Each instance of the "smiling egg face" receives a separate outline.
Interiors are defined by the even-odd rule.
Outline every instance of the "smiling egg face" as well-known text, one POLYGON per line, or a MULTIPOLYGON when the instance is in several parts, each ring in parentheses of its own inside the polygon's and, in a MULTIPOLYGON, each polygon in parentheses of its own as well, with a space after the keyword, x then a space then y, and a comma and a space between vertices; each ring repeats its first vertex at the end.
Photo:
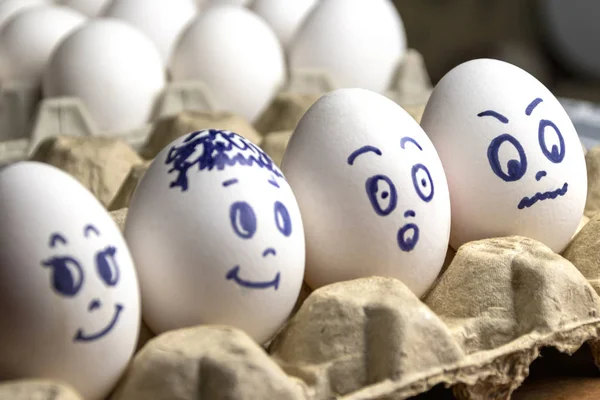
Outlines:
POLYGON ((243 329, 258 342, 264 342, 281 326, 293 308, 303 281, 305 252, 303 226, 295 197, 281 172, 261 149, 246 139, 232 132, 217 130, 206 130, 189 134, 174 141, 159 154, 142 179, 132 199, 126 221, 125 234, 139 269, 145 320, 153 331, 158 333, 173 329, 202 324, 227 324, 243 329))
POLYGON ((336 282, 370 276, 387 276, 401 279, 416 295, 422 295, 436 278, 442 266, 447 249, 450 224, 450 210, 448 190, 443 169, 434 147, 416 121, 396 103, 379 94, 361 89, 341 89, 329 93, 316 102, 302 118, 291 138, 282 162, 282 168, 296 195, 304 221, 307 244, 306 282, 314 288, 336 282))
POLYGON ((426 107, 421 124, 438 150, 447 174, 452 204, 452 222, 451 245, 455 248, 469 241, 491 237, 518 235, 539 240, 558 253, 564 248, 575 231, 583 214, 587 193, 587 176, 582 147, 575 129, 564 109, 550 91, 528 73, 510 64, 496 60, 482 59, 464 63, 448 73, 437 85, 426 107))
POLYGON ((136 345, 140 319, 139 292, 136 274, 128 248, 118 228, 101 204, 72 177, 52 166, 33 162, 22 162, 0 169, 0 224, 3 228, 0 238, 0 312, 3 322, 0 326, 0 375, 4 378, 42 378, 66 381, 73 386, 87 399, 103 399, 117 382, 127 365, 136 345), (98 360, 102 360, 102 367, 98 368, 98 360))

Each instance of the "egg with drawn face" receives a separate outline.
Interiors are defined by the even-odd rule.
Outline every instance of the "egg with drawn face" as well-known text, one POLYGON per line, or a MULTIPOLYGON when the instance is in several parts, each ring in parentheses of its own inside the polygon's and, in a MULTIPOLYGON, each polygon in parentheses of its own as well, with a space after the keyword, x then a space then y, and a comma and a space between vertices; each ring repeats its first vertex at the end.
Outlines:
POLYGON ((426 107, 421 123, 437 149, 447 174, 452 204, 451 246, 456 248, 467 242, 484 238, 517 235, 534 238, 559 253, 572 237, 582 217, 587 194, 587 174, 582 147, 575 128, 562 106, 549 90, 535 78, 516 66, 498 60, 480 59, 467 62, 450 71, 437 85, 426 107))
POLYGON ((303 225, 294 194, 281 172, 265 152, 253 143, 233 132, 218 130, 203 130, 186 135, 169 144, 155 159, 137 187, 131 201, 125 227, 125 234, 139 271, 144 318, 150 328, 156 333, 201 324, 225 324, 244 330, 259 343, 267 341, 284 322, 295 304, 303 281, 305 253, 303 225))
POLYGON ((140 319, 139 290, 134 266, 127 246, 122 235, 110 216, 94 196, 72 177, 52 166, 35 162, 20 162, 0 169, 0 281, 0 376, 5 379, 35 378, 65 381, 78 390, 84 398, 92 400, 105 398, 124 372, 134 351, 138 336, 140 319))
POLYGON ((306 281, 312 289, 335 282, 376 275, 401 279, 417 296, 424 294, 440 272, 447 251, 450 222, 450 208, 447 184, 443 169, 434 147, 416 121, 402 108, 384 96, 362 89, 341 89, 329 93, 318 100, 300 120, 290 140, 282 162, 282 169, 296 194, 305 225, 307 254, 306 265, 306 281))

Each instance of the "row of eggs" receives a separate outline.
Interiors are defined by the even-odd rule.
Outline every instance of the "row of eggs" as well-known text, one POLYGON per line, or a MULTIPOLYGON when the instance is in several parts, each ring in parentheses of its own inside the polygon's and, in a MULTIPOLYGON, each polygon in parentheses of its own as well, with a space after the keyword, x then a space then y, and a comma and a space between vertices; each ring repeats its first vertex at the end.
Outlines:
MULTIPOLYGON (((155 104, 167 82, 167 69, 174 82, 201 81, 208 86, 219 108, 238 114, 251 122, 257 119, 288 79, 286 54, 290 69, 319 69, 329 71, 341 87, 359 87, 379 92, 387 90, 407 47, 402 22, 390 0, 330 0, 323 2, 316 0, 257 0, 247 8, 220 0, 210 0, 214 4, 199 11, 192 0, 110 0, 96 18, 91 19, 74 9, 50 4, 51 0, 4 0, 0 5, 0 81, 22 81, 42 85, 45 97, 76 97, 82 100, 101 131, 120 132, 139 128, 151 120, 155 104), (370 68, 362 68, 365 61, 370 68)), ((65 2, 76 8, 76 0, 65 2)))
POLYGON ((582 217, 587 191, 586 169, 581 145, 570 118, 550 91, 523 70, 501 61, 482 59, 462 64, 447 74, 436 87, 427 106, 420 125, 398 105, 382 95, 362 89, 340 89, 324 95, 304 115, 291 138, 280 170, 260 147, 232 132, 213 129, 190 133, 172 142, 156 157, 133 194, 123 235, 99 202, 73 178, 51 166, 27 162, 13 164, 0 170, 0 313, 0 375, 4 378, 27 376, 61 378, 73 384, 87 399, 102 399, 122 374, 137 342, 141 308, 145 322, 155 333, 203 323, 232 325, 242 329, 262 344, 284 324, 296 301, 304 279, 313 288, 340 281, 374 275, 400 278, 418 297, 424 294, 439 274, 449 245, 455 248, 470 240, 516 234, 540 240, 558 253, 565 247, 582 217))

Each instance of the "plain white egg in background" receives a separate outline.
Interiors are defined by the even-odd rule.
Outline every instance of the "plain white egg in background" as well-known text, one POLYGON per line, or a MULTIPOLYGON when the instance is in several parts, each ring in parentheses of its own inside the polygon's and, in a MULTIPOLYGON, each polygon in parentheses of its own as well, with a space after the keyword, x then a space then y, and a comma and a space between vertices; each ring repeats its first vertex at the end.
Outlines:
POLYGON ((208 8, 199 13, 198 17, 183 32, 173 53, 170 68, 173 81, 202 81, 209 87, 216 101, 218 108, 235 113, 252 122, 264 111, 286 80, 286 67, 283 49, 276 35, 264 20, 246 8, 229 5, 222 5, 208 8))
POLYGON ((401 18, 390 0, 328 0, 319 2, 307 17, 290 44, 288 50, 289 67, 292 71, 296 69, 321 70, 328 72, 338 88, 358 87, 382 93, 389 88, 407 49, 406 36, 401 18))
POLYGON ((107 5, 109 4, 110 0, 57 0, 57 3, 67 6, 76 10, 90 17, 94 17, 100 14, 107 5))
POLYGON ((293 308, 303 282, 305 253, 303 223, 294 194, 280 171, 267 154, 248 140, 232 132, 216 130, 205 130, 184 135, 172 142, 157 155, 137 187, 131 201, 125 225, 125 235, 138 269, 142 298, 144 320, 154 333, 203 324, 224 324, 242 329, 260 344, 268 340, 283 324, 293 308))
POLYGON ((2 60, 2 67, 0 71, 0 81, 20 81, 35 84, 39 84, 48 61, 56 46, 73 31, 84 24, 87 17, 67 7, 55 6, 42 6, 25 10, 7 22, 0 31, 0 56, 2 60))
POLYGON ((422 116, 421 125, 436 147, 446 171, 452 204, 452 229, 450 243, 455 250, 466 242, 493 237, 519 235, 540 241, 558 253, 562 251, 575 232, 582 218, 587 195, 586 165, 580 140, 573 124, 561 104, 545 86, 530 74, 512 64, 492 59, 477 59, 459 65, 446 74, 435 87, 422 116))
POLYGON ((92 194, 70 175, 50 165, 34 162, 19 162, 0 169, 0 225, 2 229, 0 236, 0 312, 2 319, 0 326, 0 374, 3 379, 46 379, 64 381, 73 386, 85 399, 98 400, 105 399, 127 367, 136 345, 140 327, 140 297, 137 276, 131 255, 121 232, 106 210, 92 194))
POLYGON ((438 276, 447 253, 450 230, 450 201, 447 183, 443 167, 435 148, 419 124, 400 106, 383 95, 363 89, 338 89, 323 96, 304 114, 293 133, 282 160, 282 170, 294 192, 302 214, 306 238, 306 282, 313 289, 337 282, 372 276, 392 277, 400 280, 418 296, 423 295, 438 276))
POLYGON ((46 5, 50 5, 53 3, 49 0, 7 0, 0 3, 0 28, 13 17, 29 8, 34 7, 46 5))
POLYGON ((299 27, 313 8, 317 4, 318 0, 256 0, 251 4, 250 9, 265 19, 274 30, 283 46, 287 47, 299 27))
POLYGON ((105 9, 102 15, 105 17, 119 19, 128 22, 142 31, 157 45, 165 65, 169 60, 174 46, 180 34, 185 27, 195 16, 198 8, 189 0, 114 0, 105 9))
POLYGON ((155 103, 165 86, 166 75, 160 54, 154 43, 145 35, 136 28, 125 22, 113 19, 95 19, 75 31, 61 43, 53 54, 44 75, 43 82, 43 92, 45 97, 77 97, 81 99, 98 125, 100 130, 117 132, 140 128, 151 118, 155 103))

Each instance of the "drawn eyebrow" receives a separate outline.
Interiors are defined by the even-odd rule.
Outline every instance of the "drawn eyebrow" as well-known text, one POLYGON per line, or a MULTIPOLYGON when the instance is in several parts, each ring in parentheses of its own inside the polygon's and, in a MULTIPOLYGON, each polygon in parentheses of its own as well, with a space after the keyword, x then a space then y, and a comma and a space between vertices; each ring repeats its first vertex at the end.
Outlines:
POLYGON ((268 181, 270 184, 277 188, 281 188, 280 187, 276 180, 274 176, 272 176, 268 181))
POLYGON ((400 145, 402 149, 405 149, 405 144, 408 142, 413 143, 418 149, 422 151, 423 150, 422 148, 416 140, 412 138, 407 136, 408 137, 403 137, 400 142, 400 145))
POLYGON ((67 245, 68 243, 65 237, 59 233, 53 233, 50 238, 49 245, 51 248, 55 248, 58 241, 64 245, 67 245))
POLYGON ((526 109, 525 113, 526 113, 527 116, 530 116, 534 110, 539 104, 543 102, 543 99, 539 98, 537 98, 531 102, 526 109))
POLYGON ((505 124, 508 124, 509 122, 508 118, 507 118, 501 114, 492 110, 488 110, 482 112, 477 115, 479 117, 485 117, 487 116, 495 118, 501 122, 505 124))
POLYGON ((363 154, 367 153, 372 152, 380 156, 382 155, 382 151, 377 148, 373 146, 368 146, 368 145, 360 148, 351 153, 347 160, 347 161, 349 165, 353 165, 354 162, 357 157, 363 154))
POLYGON ((84 235, 86 238, 88 237, 90 232, 94 233, 96 236, 100 236, 100 233, 97 228, 90 224, 89 224, 85 226, 84 231, 84 235))
POLYGON ((230 179, 223 182, 222 185, 225 187, 227 187, 236 183, 238 183, 238 179, 234 178, 232 179, 230 179))

